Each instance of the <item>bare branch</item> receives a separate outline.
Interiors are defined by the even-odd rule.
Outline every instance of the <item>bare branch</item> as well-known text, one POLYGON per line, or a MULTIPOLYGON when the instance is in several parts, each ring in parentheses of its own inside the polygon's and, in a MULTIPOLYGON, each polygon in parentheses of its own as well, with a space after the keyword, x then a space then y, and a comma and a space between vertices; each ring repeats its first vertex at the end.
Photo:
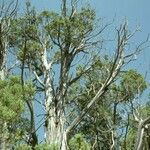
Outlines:
POLYGON ((45 85, 41 80, 37 74, 36 71, 33 71, 34 74, 38 82, 44 87, 45 87, 45 85))
POLYGON ((111 131, 111 136, 112 134, 111 138, 112 136, 112 144, 110 148, 110 150, 113 150, 115 145, 114 135, 114 131, 111 131))

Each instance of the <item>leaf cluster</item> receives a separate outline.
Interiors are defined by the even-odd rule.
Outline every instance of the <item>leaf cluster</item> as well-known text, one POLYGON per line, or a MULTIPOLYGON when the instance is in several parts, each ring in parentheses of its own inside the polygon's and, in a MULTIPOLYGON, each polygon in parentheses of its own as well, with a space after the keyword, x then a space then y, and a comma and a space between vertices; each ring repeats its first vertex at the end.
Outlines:
POLYGON ((82 134, 76 134, 69 142, 69 146, 71 150, 90 150, 90 146, 87 142, 82 134))
POLYGON ((0 100, 1 98, 0 105, 0 111, 1 109, 0 119, 3 120, 11 122, 15 122, 24 110, 25 106, 25 100, 28 100, 30 96, 34 94, 34 89, 30 83, 25 85, 24 91, 22 88, 21 82, 20 78, 16 77, 11 77, 11 78, 4 80, 0 80, 0 100))

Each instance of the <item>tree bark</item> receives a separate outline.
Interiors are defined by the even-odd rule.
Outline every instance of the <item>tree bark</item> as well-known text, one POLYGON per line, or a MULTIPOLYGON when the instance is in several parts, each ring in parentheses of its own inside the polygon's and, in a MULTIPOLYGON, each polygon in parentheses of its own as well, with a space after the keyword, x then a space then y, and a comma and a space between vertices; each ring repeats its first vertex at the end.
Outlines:
POLYGON ((150 117, 148 117, 144 120, 140 120, 139 122, 137 135, 137 139, 135 145, 135 150, 142 150, 143 143, 143 139, 146 125, 148 125, 150 122, 150 117))
POLYGON ((61 99, 59 99, 55 100, 52 91, 53 91, 51 86, 50 83, 50 79, 47 75, 45 86, 46 84, 45 91, 45 98, 46 96, 45 103, 46 117, 45 121, 45 125, 46 143, 52 145, 54 145, 53 144, 59 147, 60 150, 67 150, 66 133, 64 126, 65 122, 65 118, 64 113, 62 107, 61 99), (59 101, 60 105, 54 103, 57 103, 54 101, 59 101))
POLYGON ((46 114, 45 123, 45 133, 46 143, 50 145, 54 145, 58 146, 60 150, 65 150, 67 149, 66 134, 64 127, 65 120, 64 111, 62 105, 62 91, 57 93, 57 96, 54 94, 51 76, 51 68, 52 62, 48 62, 47 57, 47 52, 46 45, 47 44, 43 43, 43 51, 41 59, 42 61, 43 70, 44 82, 40 81, 44 86, 45 92, 44 90, 45 96, 45 110, 46 114))
MULTIPOLYGON (((1 22, 1 19, 0 22, 0 80, 4 80, 6 75, 6 52, 7 42, 5 38, 4 38, 2 33, 4 24, 4 22, 1 22)), ((2 128, 1 130, 3 131, 0 133, 0 149, 2 150, 6 150, 7 148, 7 141, 6 143, 7 139, 7 135, 8 137, 7 132, 7 123, 3 121, 0 121, 0 124, 2 128)))
POLYGON ((58 146, 59 150, 65 150, 67 149, 66 134, 65 130, 64 129, 64 117, 62 116, 59 117, 59 120, 55 114, 55 110, 54 108, 50 108, 49 112, 49 116, 51 113, 51 117, 50 115, 46 120, 46 126, 45 124, 46 130, 46 143, 51 145, 55 145, 58 146))

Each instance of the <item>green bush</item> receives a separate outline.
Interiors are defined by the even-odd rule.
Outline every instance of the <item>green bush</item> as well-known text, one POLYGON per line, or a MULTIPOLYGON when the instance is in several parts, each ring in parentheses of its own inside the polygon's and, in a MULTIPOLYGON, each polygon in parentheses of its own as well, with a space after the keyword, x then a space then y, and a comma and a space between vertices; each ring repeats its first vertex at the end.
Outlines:
POLYGON ((30 146, 25 144, 24 144, 17 146, 15 150, 32 150, 30 146))
POLYGON ((41 145, 37 145, 35 148, 35 150, 58 150, 58 148, 59 150, 58 145, 54 144, 49 145, 47 144, 39 144, 41 145))
POLYGON ((69 144, 70 150, 90 150, 90 146, 87 142, 82 134, 76 134, 69 142, 69 144))
MULTIPOLYGON (((35 146, 35 150, 58 150, 59 149, 57 145, 55 144, 47 145, 49 144, 40 144, 35 146)), ((32 149, 29 145, 23 144, 18 146, 14 149, 17 150, 32 150, 32 149)))

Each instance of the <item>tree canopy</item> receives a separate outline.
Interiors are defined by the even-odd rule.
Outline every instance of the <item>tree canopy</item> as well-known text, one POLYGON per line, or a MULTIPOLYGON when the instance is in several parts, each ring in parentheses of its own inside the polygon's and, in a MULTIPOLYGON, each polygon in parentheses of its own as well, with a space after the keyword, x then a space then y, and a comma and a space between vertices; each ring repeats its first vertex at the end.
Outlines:
POLYGON ((0 149, 4 150, 8 149, 25 150, 91 150, 115 150, 119 149, 126 150, 150 150, 150 116, 149 97, 147 97, 146 103, 142 103, 144 93, 149 86, 144 76, 128 65, 137 59, 134 57, 140 55, 148 44, 148 38, 137 44, 130 47, 132 43, 132 37, 136 36, 137 28, 132 32, 128 27, 128 22, 126 18, 119 27, 114 28, 115 38, 112 45, 113 49, 111 53, 107 53, 106 49, 107 45, 104 35, 107 29, 113 26, 113 22, 103 24, 103 19, 98 19, 94 10, 88 5, 78 6, 78 0, 62 0, 60 6, 60 11, 56 11, 44 10, 40 12, 35 9, 31 2, 27 1, 23 13, 19 14, 18 7, 18 1, 12 0, 9 4, 5 2, 1 4, 0 23, 0 117, 0 149))

